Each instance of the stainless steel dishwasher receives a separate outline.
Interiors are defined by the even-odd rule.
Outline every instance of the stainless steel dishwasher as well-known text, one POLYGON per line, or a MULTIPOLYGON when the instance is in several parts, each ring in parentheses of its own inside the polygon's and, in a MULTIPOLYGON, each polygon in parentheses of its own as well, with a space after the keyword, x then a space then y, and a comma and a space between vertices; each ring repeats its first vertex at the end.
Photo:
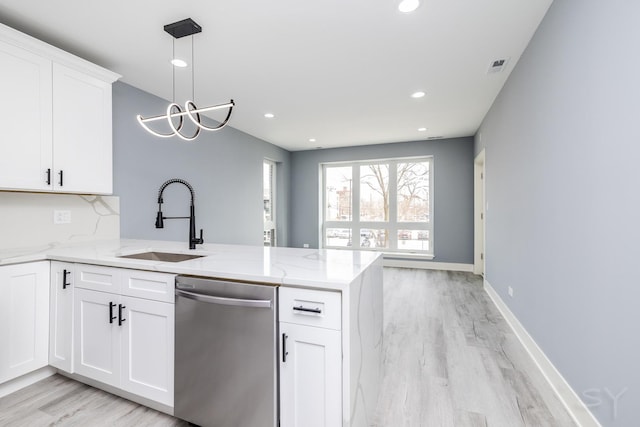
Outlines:
POLYGON ((175 322, 175 416, 203 427, 276 427, 278 416, 276 321, 277 311, 277 286, 230 282, 185 276, 178 276, 176 280, 175 322))

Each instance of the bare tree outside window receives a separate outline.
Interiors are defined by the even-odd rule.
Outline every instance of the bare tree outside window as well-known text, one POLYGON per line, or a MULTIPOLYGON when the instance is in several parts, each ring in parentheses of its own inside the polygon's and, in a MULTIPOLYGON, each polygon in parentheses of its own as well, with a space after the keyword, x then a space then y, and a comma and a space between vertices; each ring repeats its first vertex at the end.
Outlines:
POLYGON ((360 166, 360 219, 363 221, 389 221, 389 164, 372 164, 370 165, 364 165, 360 166))
POLYGON ((418 162, 416 163, 398 163, 398 182, 397 186, 398 202, 398 221, 404 222, 409 221, 414 222, 425 221, 429 220, 429 162, 418 162))
POLYGON ((370 250, 388 250, 402 252, 432 252, 431 234, 433 227, 431 215, 431 172, 432 158, 426 157, 418 159, 396 159, 380 162, 359 162, 348 165, 327 165, 324 169, 324 186, 325 214, 324 219, 325 243, 327 247, 357 247, 370 250), (354 212, 353 203, 357 206, 354 212))

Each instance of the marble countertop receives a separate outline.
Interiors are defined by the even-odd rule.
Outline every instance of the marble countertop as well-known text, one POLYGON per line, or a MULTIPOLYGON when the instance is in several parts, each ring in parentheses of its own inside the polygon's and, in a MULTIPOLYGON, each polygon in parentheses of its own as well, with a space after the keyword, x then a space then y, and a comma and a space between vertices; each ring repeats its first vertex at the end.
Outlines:
POLYGON ((288 248, 214 244, 200 244, 196 250, 189 250, 186 243, 148 240, 117 239, 112 240, 32 248, 13 249, 0 251, 0 266, 19 263, 43 260, 54 260, 190 275, 255 282, 273 283, 288 286, 297 286, 336 290, 343 290, 376 260, 382 256, 378 253, 363 251, 288 248), (196 254, 204 257, 180 262, 165 262, 123 258, 119 256, 151 251, 196 254))

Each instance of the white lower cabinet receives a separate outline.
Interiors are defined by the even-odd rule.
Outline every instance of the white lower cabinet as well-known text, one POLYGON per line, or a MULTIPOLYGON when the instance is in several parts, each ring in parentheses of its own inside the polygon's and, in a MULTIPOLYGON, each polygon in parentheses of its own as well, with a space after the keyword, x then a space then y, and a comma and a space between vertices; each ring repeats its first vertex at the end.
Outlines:
POLYGON ((75 372, 109 385, 119 387, 120 343, 120 328, 118 324, 118 295, 78 288, 75 293, 74 312, 75 310, 74 331, 75 340, 74 347, 75 372))
POLYGON ((50 296, 49 337, 49 365, 69 373, 73 373, 73 315, 74 309, 73 305, 74 287, 74 264, 52 261, 50 273, 51 279, 50 296))
POLYGON ((168 302, 168 292, 159 292, 159 288, 165 289, 174 279, 174 275, 95 266, 77 265, 76 271, 77 277, 74 299, 74 368, 76 373, 148 399, 170 406, 174 404, 173 388, 174 378, 174 301, 168 302), (149 288, 149 296, 158 300, 121 295, 131 291, 129 285, 133 280, 138 286, 137 295, 144 295, 144 289, 149 288), (109 283, 109 292, 94 290, 96 283, 109 283))
POLYGON ((283 351, 288 353, 281 360, 280 383, 281 403, 281 427, 333 427, 342 425, 341 362, 341 331, 312 327, 281 322, 280 327, 281 337, 284 341, 283 351))
POLYGON ((121 363, 120 388, 130 392, 173 407, 174 401, 174 304, 129 297, 122 297, 122 302, 125 306, 126 320, 123 325, 121 339, 121 363))
POLYGON ((48 365, 49 280, 49 261, 38 262, 13 265, 0 267, 0 343, 0 383, 13 379, 48 365))
POLYGON ((299 289, 280 288, 280 386, 280 427, 333 427, 342 425, 342 359, 340 307, 340 297, 339 293, 299 289), (309 325, 320 325, 325 327, 313 326, 309 325))

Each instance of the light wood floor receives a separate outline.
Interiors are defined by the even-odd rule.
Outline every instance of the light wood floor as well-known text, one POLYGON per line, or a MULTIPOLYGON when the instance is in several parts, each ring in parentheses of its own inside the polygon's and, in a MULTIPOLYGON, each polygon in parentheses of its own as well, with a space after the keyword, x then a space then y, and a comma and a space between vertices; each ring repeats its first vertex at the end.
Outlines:
POLYGON ((466 273, 422 270, 384 269, 385 373, 379 402, 376 426, 389 427, 519 427, 576 426, 567 412, 484 291, 481 277, 466 273))
MULTIPOLYGON (((517 427, 576 426, 482 289, 482 280, 472 274, 424 270, 384 269, 385 370, 375 427, 517 427)), ((56 375, 0 399, 0 426, 122 426, 187 426, 185 422, 60 376, 56 375)))

